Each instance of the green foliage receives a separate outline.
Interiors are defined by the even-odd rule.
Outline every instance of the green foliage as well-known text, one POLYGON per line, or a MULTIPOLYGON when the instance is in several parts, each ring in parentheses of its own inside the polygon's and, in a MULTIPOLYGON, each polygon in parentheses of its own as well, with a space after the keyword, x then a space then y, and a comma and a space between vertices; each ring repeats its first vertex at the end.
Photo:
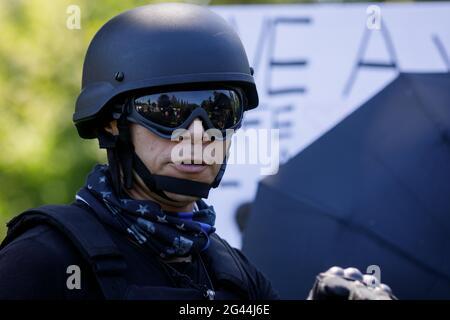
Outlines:
MULTIPOLYGON (((105 6, 105 12, 95 7, 90 18, 94 24, 82 19, 82 30, 69 30, 66 26, 68 1, 51 1, 47 0, 19 1, 1 1, 0 4, 0 158, 0 238, 4 238, 5 228, 4 223, 11 217, 28 208, 48 203, 66 203, 72 200, 75 192, 83 183, 86 174, 95 162, 104 161, 102 153, 98 151, 95 141, 83 141, 79 139, 71 121, 74 104, 80 87, 83 56, 98 20, 103 20, 107 14, 112 15, 116 13, 117 9, 105 6)), ((92 1, 84 1, 79 4, 83 11, 89 12, 92 1)))

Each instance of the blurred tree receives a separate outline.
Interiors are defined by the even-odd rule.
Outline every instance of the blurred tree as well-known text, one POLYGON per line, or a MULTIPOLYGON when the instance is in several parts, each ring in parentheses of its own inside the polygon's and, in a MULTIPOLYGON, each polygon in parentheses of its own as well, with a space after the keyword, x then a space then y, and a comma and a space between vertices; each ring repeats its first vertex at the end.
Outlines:
POLYGON ((67 8, 73 1, 60 0, 4 1, 0 2, 0 144, 0 239, 6 234, 5 222, 18 213, 28 208, 48 203, 66 203, 72 200, 75 192, 84 182, 85 176, 96 161, 105 162, 104 153, 98 150, 96 141, 83 141, 79 139, 71 121, 74 105, 80 86, 83 57, 89 41, 97 29, 108 19, 123 10, 146 3, 146 1, 75 1, 81 10, 81 29, 68 29, 65 24, 69 16, 67 8))

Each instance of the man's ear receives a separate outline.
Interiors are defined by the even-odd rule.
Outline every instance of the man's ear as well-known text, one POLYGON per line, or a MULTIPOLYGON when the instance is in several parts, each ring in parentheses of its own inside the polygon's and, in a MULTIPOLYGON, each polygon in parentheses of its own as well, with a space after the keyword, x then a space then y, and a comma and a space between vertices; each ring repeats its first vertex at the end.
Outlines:
POLYGON ((113 120, 110 122, 104 127, 105 131, 106 131, 112 134, 113 135, 118 135, 119 133, 117 126, 117 120, 113 120))

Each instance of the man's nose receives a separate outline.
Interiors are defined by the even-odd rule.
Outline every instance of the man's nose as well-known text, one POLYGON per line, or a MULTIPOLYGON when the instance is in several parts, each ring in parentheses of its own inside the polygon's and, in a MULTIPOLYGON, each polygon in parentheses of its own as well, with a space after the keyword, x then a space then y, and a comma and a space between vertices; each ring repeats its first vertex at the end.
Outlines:
POLYGON ((205 130, 203 126, 203 122, 198 118, 195 118, 189 126, 187 130, 189 134, 191 141, 191 143, 198 143, 203 141, 204 133, 205 135, 205 130))

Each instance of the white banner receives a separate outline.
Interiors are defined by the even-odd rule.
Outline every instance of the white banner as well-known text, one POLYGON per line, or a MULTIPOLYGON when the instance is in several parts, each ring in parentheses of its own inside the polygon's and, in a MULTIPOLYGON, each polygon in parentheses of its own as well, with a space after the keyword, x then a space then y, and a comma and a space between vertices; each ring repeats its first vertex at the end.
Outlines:
MULTIPOLYGON (((285 162, 319 137, 394 79, 398 72, 435 72, 450 71, 450 2, 398 4, 343 4, 287 5, 218 6, 210 7, 233 25, 243 41, 251 65, 254 69, 260 101, 260 107, 245 114, 244 128, 278 128, 280 137, 280 162, 285 162)), ((217 213, 217 232, 236 247, 241 247, 241 235, 236 222, 236 211, 240 205, 252 201, 256 193, 258 181, 262 178, 259 166, 233 164, 228 166, 220 187, 212 191, 208 203, 214 205, 217 213)))

